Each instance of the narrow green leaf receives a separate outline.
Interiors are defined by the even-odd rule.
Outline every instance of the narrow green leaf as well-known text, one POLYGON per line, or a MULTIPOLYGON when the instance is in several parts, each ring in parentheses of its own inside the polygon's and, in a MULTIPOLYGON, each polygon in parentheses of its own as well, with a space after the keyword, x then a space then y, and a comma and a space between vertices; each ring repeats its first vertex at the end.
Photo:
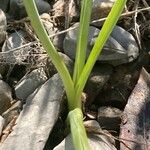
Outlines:
POLYGON ((78 36, 77 40, 78 39, 77 43, 76 54, 75 64, 73 78, 74 83, 76 83, 82 71, 85 64, 86 54, 87 45, 88 39, 89 25, 91 16, 92 4, 92 0, 83 0, 82 3, 82 5, 80 17, 80 23, 78 32, 78 36))
POLYGON ((70 107, 74 107, 72 105, 72 103, 74 96, 74 84, 68 71, 64 63, 59 55, 57 51, 50 40, 46 31, 41 21, 35 4, 34 0, 23 0, 27 13, 31 21, 32 26, 34 29, 43 46, 47 53, 50 57, 51 58, 53 63, 58 71, 64 84, 70 107))

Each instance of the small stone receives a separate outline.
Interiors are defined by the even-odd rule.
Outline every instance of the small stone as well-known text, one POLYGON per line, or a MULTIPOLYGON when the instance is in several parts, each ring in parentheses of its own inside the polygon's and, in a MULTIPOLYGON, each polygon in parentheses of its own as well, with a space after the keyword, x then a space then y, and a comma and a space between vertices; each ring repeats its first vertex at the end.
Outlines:
POLYGON ((7 52, 15 48, 17 48, 21 46, 26 43, 26 33, 21 30, 17 31, 13 33, 8 36, 7 41, 6 39, 2 47, 2 52, 3 52, 2 56, 0 60, 2 64, 0 64, 0 74, 1 72, 2 76, 6 76, 6 75, 10 68, 11 71, 10 65, 11 63, 9 62, 14 62, 12 63, 18 62, 18 64, 20 60, 20 62, 23 61, 19 58, 21 57, 17 57, 18 53, 16 50, 16 54, 15 52, 14 54, 12 50, 10 53, 11 54, 4 53, 7 52), (6 54, 6 56, 4 55, 6 54))
MULTIPOLYGON (((95 20, 107 17, 115 1, 116 0, 93 0, 93 4, 92 9, 91 19, 92 21, 95 20)), ((96 22, 98 23, 94 23, 94 25, 99 26, 103 25, 102 24, 102 22, 96 22)))
MULTIPOLYGON (((1 77, 6 75, 9 67, 6 63, 6 65, 4 64, 0 64, 0 71, 1 77)), ((0 77, 0 79, 1 79, 1 78, 0 77)))
POLYGON ((31 72, 27 75, 24 76, 17 84, 15 88, 15 92, 17 97, 18 98, 22 100, 26 100, 27 97, 35 91, 35 89, 42 85, 47 79, 46 73, 45 72, 43 68, 40 68, 36 69, 31 72))
POLYGON ((12 96, 12 92, 11 89, 8 84, 1 80, 0 81, 0 115, 8 109, 11 105, 11 101, 13 100, 12 96))
MULTIPOLYGON (((122 28, 118 26, 115 26, 114 30, 112 31, 111 36, 112 37, 126 50, 127 50, 127 57, 125 58, 124 59, 125 64, 127 62, 131 62, 137 58, 139 54, 139 49, 137 44, 134 38, 130 33, 126 31, 122 28)), ((122 61, 123 63, 123 58, 122 61)))
POLYGON ((3 43, 6 38, 6 32, 7 24, 6 17, 3 11, 0 9, 0 43, 1 45, 2 41, 3 43))
MULTIPOLYGON (((23 1, 21 0, 10 0, 10 8, 8 14, 14 19, 20 19, 27 16, 24 6, 23 1)), ((50 11, 51 7, 48 2, 47 2, 43 0, 35 0, 36 5, 39 12, 39 14, 40 14, 50 11)))
POLYGON ((122 111, 116 108, 112 107, 100 107, 98 110, 98 121, 100 125, 101 128, 108 130, 119 131, 120 126, 121 122, 121 119, 122 111))
POLYGON ((105 64, 96 64, 94 67, 88 80, 85 88, 85 93, 87 93, 86 107, 87 106, 89 106, 95 99, 95 98, 106 83, 110 77, 112 73, 113 69, 113 67, 109 65, 105 64))
POLYGON ((27 36, 25 32, 21 30, 20 30, 18 31, 17 31, 9 35, 8 39, 6 40, 2 48, 2 51, 5 52, 10 50, 21 46, 26 43, 25 38, 26 40, 26 36, 27 36))
POLYGON ((5 122, 5 120, 1 115, 0 118, 0 135, 1 137, 3 127, 5 122))
POLYGON ((64 62, 68 70, 71 72, 73 71, 73 62, 66 54, 59 52, 59 54, 64 62))
POLYGON ((86 120, 88 121, 84 121, 84 126, 89 128, 93 128, 100 129, 100 127, 99 123, 95 120, 86 120))

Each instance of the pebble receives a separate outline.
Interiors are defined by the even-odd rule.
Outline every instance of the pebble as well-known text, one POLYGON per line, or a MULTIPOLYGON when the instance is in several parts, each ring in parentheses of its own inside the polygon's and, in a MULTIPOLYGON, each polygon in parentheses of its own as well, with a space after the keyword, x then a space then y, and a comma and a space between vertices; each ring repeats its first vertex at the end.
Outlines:
MULTIPOLYGON (((93 20, 91 21, 96 20, 107 17, 115 1, 116 0, 93 0, 93 4, 92 9, 91 20, 93 20)), ((99 27, 100 26, 102 25, 102 22, 96 22, 98 23, 94 23, 94 25, 99 27)))
POLYGON ((88 127, 91 128, 89 127, 93 128, 91 127, 98 129, 100 129, 100 127, 99 123, 95 120, 86 120, 88 121, 84 121, 84 126, 86 127, 88 127))
POLYGON ((114 107, 100 107, 98 110, 98 121, 101 127, 102 128, 108 130, 119 131, 121 122, 121 116, 123 112, 120 110, 114 107))
POLYGON ((47 78, 46 74, 43 68, 39 68, 34 70, 33 71, 26 75, 19 81, 15 87, 15 91, 17 98, 21 99, 22 100, 26 100, 27 97, 35 91, 35 89, 42 85, 45 81, 46 83, 47 78))
POLYGON ((139 53, 139 49, 137 44, 134 38, 130 33, 126 31, 122 28, 118 26, 115 26, 114 30, 112 31, 111 35, 126 51, 127 49, 127 57, 123 59, 125 60, 122 59, 122 63, 124 60, 125 64, 127 62, 131 62, 138 57, 139 53))
POLYGON ((4 42, 6 38, 6 33, 7 23, 5 14, 0 8, 0 44, 4 42))
POLYGON ((26 43, 25 38, 26 40, 26 33, 24 31, 20 30, 17 31, 9 35, 8 39, 6 40, 2 48, 2 52, 5 52, 10 50, 21 46, 26 43))
MULTIPOLYGON (((10 18, 16 19, 18 19, 16 20, 21 19, 27 16, 24 6, 23 1, 21 0, 10 0, 10 8, 8 13, 10 16, 10 18)), ((39 14, 43 14, 42 13, 50 11, 51 7, 48 2, 47 2, 43 0, 35 0, 35 2, 37 6, 37 8, 39 12, 39 14)))
POLYGON ((15 48, 22 46, 24 43, 25 45, 26 33, 24 31, 20 30, 17 31, 13 33, 8 36, 7 41, 6 39, 2 47, 2 49, 3 55, 2 56, 4 56, 4 60, 3 57, 1 58, 1 62, 2 64, 0 66, 0 74, 1 72, 2 76, 6 76, 7 72, 9 72, 11 69, 10 62, 11 62, 15 63, 17 59, 18 62, 18 58, 20 61, 20 57, 17 57, 18 53, 16 52, 14 55, 13 52, 8 55, 7 56, 7 52, 5 57, 5 52, 9 51, 15 48))

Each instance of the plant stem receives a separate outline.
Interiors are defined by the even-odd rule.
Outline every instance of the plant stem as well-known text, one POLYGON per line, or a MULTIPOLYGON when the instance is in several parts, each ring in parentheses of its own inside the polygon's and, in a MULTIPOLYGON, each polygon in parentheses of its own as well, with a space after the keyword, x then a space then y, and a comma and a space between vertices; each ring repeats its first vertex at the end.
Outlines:
POLYGON ((81 109, 77 108, 69 112, 68 117, 70 123, 71 133, 73 134, 71 134, 73 142, 74 148, 76 150, 89 150, 89 145, 86 133, 85 128, 83 124, 83 115, 81 109))

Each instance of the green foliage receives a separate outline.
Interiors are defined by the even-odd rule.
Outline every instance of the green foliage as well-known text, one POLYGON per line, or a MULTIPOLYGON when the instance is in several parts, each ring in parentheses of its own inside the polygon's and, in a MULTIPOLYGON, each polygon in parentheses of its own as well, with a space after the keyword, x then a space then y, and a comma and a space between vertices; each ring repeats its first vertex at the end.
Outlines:
POLYGON ((80 22, 78 34, 77 48, 76 53, 77 51, 76 56, 75 63, 73 79, 75 84, 77 82, 84 67, 85 63, 86 56, 86 52, 88 37, 88 33, 89 29, 90 19, 92 8, 92 0, 84 0, 82 5, 80 17, 80 22))
POLYGON ((76 150, 87 150, 89 149, 88 142, 85 129, 83 125, 83 115, 81 109, 81 95, 88 78, 93 67, 103 47, 114 27, 125 5, 127 0, 116 0, 116 1, 106 21, 105 22, 92 50, 88 59, 86 63, 85 64, 88 33, 92 6, 92 0, 84 0, 82 1, 82 5, 80 17, 80 23, 78 37, 77 45, 77 49, 73 78, 70 75, 64 63, 50 40, 46 31, 44 28, 43 24, 41 23, 40 19, 34 0, 23 0, 27 13, 31 21, 32 26, 34 29, 39 39, 47 53, 50 57, 58 72, 63 82, 66 92, 68 101, 69 109, 68 118, 70 125, 73 142, 75 149, 76 150))

